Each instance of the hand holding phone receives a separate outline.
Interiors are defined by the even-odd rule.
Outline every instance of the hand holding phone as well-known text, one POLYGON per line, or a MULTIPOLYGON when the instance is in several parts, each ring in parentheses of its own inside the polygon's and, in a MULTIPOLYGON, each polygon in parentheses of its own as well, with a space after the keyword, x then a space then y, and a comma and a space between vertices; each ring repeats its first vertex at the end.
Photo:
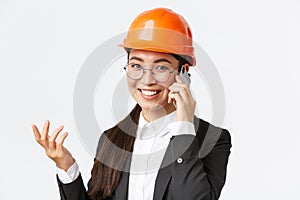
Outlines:
POLYGON ((191 80, 189 75, 187 71, 188 66, 182 66, 181 71, 180 69, 179 75, 176 75, 175 79, 176 81, 170 86, 169 87, 170 93, 169 91, 169 96, 168 103, 173 103, 177 111, 176 117, 176 121, 186 121, 193 122, 194 118, 194 114, 195 110, 196 102, 193 97, 189 87, 186 87, 186 85, 190 86, 191 80))
MULTIPOLYGON (((181 68, 180 72, 179 73, 180 78, 184 84, 185 83, 189 87, 191 82, 190 75, 188 72, 188 67, 187 65, 183 65, 181 68)), ((170 103, 172 101, 175 107, 176 108, 177 108, 176 104, 176 100, 174 99, 169 99, 168 102, 170 103)), ((176 78, 175 81, 173 82, 176 82, 176 78)))

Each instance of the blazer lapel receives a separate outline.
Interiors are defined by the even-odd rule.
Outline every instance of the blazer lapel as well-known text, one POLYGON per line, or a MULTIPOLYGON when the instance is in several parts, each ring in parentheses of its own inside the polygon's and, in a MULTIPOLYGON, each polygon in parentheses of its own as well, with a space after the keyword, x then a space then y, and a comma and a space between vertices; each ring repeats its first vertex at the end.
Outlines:
MULTIPOLYGON (((168 185, 169 185, 171 180, 172 174, 171 166, 173 165, 174 160, 173 156, 174 158, 172 147, 173 145, 171 144, 174 137, 174 135, 171 139, 165 154, 159 171, 156 179, 154 193, 153 199, 156 200, 162 200, 163 198, 168 185)), ((197 133, 199 126, 199 121, 195 115, 194 118, 194 122, 195 132, 197 133)))
MULTIPOLYGON (((165 167, 160 169, 158 172, 155 184, 154 193, 153 199, 156 200, 162 200, 163 198, 163 196, 167 187, 168 186, 171 179, 171 163, 165 167)), ((165 156, 164 156, 163 163, 165 159, 166 160, 170 160, 165 158, 167 157, 165 156)))
POLYGON ((157 176, 155 183, 154 194, 153 199, 156 200, 162 200, 163 198, 168 185, 170 184, 172 173, 172 168, 171 170, 174 161, 173 156, 173 149, 172 141, 174 137, 175 136, 172 136, 163 159, 159 170, 157 176))

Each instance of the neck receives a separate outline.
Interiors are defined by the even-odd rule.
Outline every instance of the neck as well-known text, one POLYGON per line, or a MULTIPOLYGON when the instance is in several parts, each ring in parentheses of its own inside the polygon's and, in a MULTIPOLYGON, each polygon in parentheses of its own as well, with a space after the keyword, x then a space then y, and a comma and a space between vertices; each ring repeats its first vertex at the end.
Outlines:
POLYGON ((148 109, 143 109, 142 107, 142 111, 143 117, 144 117, 146 121, 150 122, 169 114, 177 109, 175 107, 172 103, 165 106, 160 106, 148 109))

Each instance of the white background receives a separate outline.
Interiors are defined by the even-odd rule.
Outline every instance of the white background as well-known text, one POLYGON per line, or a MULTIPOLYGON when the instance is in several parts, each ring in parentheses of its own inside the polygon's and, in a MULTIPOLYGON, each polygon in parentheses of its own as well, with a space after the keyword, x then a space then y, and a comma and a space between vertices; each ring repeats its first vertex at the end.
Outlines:
MULTIPOLYGON (((300 169, 299 121, 300 101, 299 85, 300 19, 300 1, 253 0, 249 1, 239 0, 223 1, 219 0, 207 1, 177 1, 173 0, 157 1, 124 0, 96 1, 76 1, 0 0, 0 91, 1 95, 0 114, 1 120, 0 159, 0 200, 21 199, 59 199, 58 189, 55 178, 55 164, 46 157, 41 147, 35 142, 30 125, 35 122, 40 128, 47 118, 52 122, 52 129, 63 123, 70 134, 65 144, 78 162, 85 182, 89 179, 93 156, 84 148, 76 131, 76 126, 73 119, 73 92, 75 81, 81 66, 90 53, 98 46, 112 36, 126 31, 133 18, 141 11, 160 6, 168 7, 183 15, 191 25, 195 41, 203 48, 213 61, 222 79, 226 96, 226 117, 222 126, 231 131, 233 147, 228 167, 227 181, 220 199, 225 200, 238 200, 269 199, 276 200, 300 198, 299 185, 300 175, 297 169, 300 169)), ((204 109, 202 118, 209 120, 209 109, 204 109)), ((197 99, 199 108, 209 104, 197 99)), ((111 116, 104 111, 103 115, 111 116)), ((197 67, 201 68, 201 60, 197 67)))

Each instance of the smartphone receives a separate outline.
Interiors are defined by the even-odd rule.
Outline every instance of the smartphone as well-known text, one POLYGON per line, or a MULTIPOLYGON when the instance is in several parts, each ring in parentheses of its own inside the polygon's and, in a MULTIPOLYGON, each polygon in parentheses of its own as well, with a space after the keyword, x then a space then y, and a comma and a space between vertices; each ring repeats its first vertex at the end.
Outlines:
POLYGON ((184 65, 183 65, 179 74, 180 78, 184 81, 183 82, 189 86, 190 86, 191 82, 190 75, 187 71, 184 65))

